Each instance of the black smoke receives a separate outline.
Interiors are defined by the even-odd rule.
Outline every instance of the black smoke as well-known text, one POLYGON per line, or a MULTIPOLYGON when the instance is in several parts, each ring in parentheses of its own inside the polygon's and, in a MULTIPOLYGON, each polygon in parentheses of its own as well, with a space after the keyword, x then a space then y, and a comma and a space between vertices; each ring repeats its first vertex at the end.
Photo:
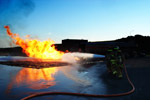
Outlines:
POLYGON ((4 28, 5 25, 9 25, 10 26, 12 31, 15 29, 20 28, 24 29, 22 28, 26 27, 26 24, 25 19, 33 12, 35 8, 35 4, 34 4, 33 0, 0 0, 0 47, 2 47, 6 45, 11 44, 6 42, 10 42, 10 41, 6 35, 6 30, 4 28))

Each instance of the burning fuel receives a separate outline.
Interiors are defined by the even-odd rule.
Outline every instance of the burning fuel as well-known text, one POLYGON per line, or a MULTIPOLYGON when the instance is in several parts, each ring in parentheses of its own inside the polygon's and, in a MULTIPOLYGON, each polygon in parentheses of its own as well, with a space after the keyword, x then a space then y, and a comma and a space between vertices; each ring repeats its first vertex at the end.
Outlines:
POLYGON ((27 38, 29 37, 29 35, 25 36, 27 37, 26 39, 22 39, 19 35, 20 34, 16 34, 12 33, 9 27, 10 26, 5 26, 6 30, 7 30, 7 34, 13 39, 13 43, 15 43, 15 44, 20 46, 21 48, 22 46, 23 51, 27 56, 32 57, 44 59, 61 59, 64 54, 64 52, 58 51, 56 50, 54 45, 54 41, 50 40, 50 39, 46 41, 39 41, 35 39, 31 39, 27 38))
POLYGON ((36 39, 31 39, 29 34, 28 36, 27 34, 26 39, 21 38, 19 35, 19 34, 12 33, 9 27, 10 26, 5 26, 5 27, 7 31, 8 37, 9 35, 12 39, 14 44, 19 45, 21 48, 22 46, 23 51, 27 56, 36 58, 45 59, 57 60, 61 59, 63 61, 71 63, 76 63, 76 62, 81 60, 82 59, 98 58, 102 58, 106 57, 104 55, 100 55, 85 53, 67 53, 65 54, 64 52, 56 50, 55 48, 54 41, 50 40, 50 39, 46 41, 40 41, 36 39))

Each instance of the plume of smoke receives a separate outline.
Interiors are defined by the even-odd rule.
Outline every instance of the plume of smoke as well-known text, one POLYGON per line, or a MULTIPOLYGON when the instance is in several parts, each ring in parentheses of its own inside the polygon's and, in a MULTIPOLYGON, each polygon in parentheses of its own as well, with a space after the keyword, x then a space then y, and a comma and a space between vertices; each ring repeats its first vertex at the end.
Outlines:
POLYGON ((34 11, 35 5, 32 0, 0 0, 0 42, 1 40, 0 44, 0 48, 1 47, 7 46, 5 47, 11 46, 9 45, 10 40, 8 40, 8 39, 5 34, 6 34, 6 30, 4 28, 5 25, 9 25, 13 31, 16 28, 23 28, 25 24, 24 18, 25 19, 27 17, 34 11))
POLYGON ((19 20, 20 22, 23 17, 27 17, 31 14, 35 7, 34 3, 30 0, 0 0, 0 20, 1 24, 6 24, 4 25, 8 24, 10 25, 14 24, 12 25, 16 24, 16 20, 18 22, 19 20))

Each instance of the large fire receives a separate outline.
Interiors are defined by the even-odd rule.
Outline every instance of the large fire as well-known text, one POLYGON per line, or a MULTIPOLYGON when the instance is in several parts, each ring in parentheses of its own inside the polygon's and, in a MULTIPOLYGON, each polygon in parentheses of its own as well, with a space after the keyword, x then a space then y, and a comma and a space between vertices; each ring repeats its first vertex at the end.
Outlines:
MULTIPOLYGON (((54 41, 50 40, 44 41, 42 42, 35 39, 28 39, 30 38, 24 39, 20 38, 19 34, 16 34, 12 33, 9 27, 10 26, 5 26, 5 27, 7 30, 7 34, 12 38, 14 43, 17 45, 21 46, 23 50, 23 51, 27 56, 32 57, 44 59, 61 59, 62 55, 63 57, 64 52, 58 51, 56 50, 54 45, 54 41)), ((29 35, 26 36, 29 37, 29 35)))

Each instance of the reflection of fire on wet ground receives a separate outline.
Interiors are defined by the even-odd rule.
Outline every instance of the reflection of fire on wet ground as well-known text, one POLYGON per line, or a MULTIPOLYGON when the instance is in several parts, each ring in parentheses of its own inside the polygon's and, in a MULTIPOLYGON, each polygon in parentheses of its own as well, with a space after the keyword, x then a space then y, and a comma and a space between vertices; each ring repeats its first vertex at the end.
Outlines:
POLYGON ((9 84, 7 89, 6 91, 7 93, 11 92, 11 90, 15 87, 26 86, 24 87, 30 88, 36 90, 47 88, 48 88, 55 85, 56 84, 54 76, 57 72, 58 71, 58 67, 62 66, 71 65, 70 63, 65 62, 56 60, 50 61, 38 59, 31 58, 19 57, 19 60, 17 57, 13 57, 9 59, 7 58, 9 57, 2 57, 0 64, 12 66, 22 67, 26 67, 24 68, 23 68, 14 76, 9 84))
POLYGON ((7 91, 8 94, 12 89, 13 88, 17 86, 17 87, 24 86, 28 88, 39 90, 40 89, 48 88, 55 85, 56 84, 54 75, 59 71, 63 72, 66 77, 70 78, 70 79, 80 83, 89 84, 89 82, 83 79, 79 79, 82 77, 79 78, 75 70, 81 71, 85 67, 87 68, 87 64, 88 66, 92 66, 94 64, 99 63, 99 61, 94 63, 92 60, 90 60, 84 61, 83 65, 80 63, 76 63, 75 65, 71 65, 71 64, 60 61, 59 62, 57 61, 54 62, 54 61, 49 62, 45 61, 46 62, 38 61, 23 60, 21 61, 14 60, 11 60, 7 61, 0 61, 1 64, 14 66, 25 67, 27 68, 23 68, 17 73, 8 86, 7 91), (60 67, 60 66, 64 66, 65 67, 60 67), (92 65, 90 64, 91 62, 92 64, 92 65), (55 65, 57 66, 52 66, 55 65), (70 67, 67 66, 69 65, 70 67), (84 64, 85 66, 83 66, 84 64))
POLYGON ((9 84, 6 92, 9 93, 14 86, 14 85, 18 87, 19 86, 23 86, 37 90, 40 89, 49 88, 47 87, 54 86, 56 84, 54 76, 57 72, 57 70, 54 66, 53 68, 45 68, 41 69, 25 68, 21 69, 12 80, 13 81, 9 84))

